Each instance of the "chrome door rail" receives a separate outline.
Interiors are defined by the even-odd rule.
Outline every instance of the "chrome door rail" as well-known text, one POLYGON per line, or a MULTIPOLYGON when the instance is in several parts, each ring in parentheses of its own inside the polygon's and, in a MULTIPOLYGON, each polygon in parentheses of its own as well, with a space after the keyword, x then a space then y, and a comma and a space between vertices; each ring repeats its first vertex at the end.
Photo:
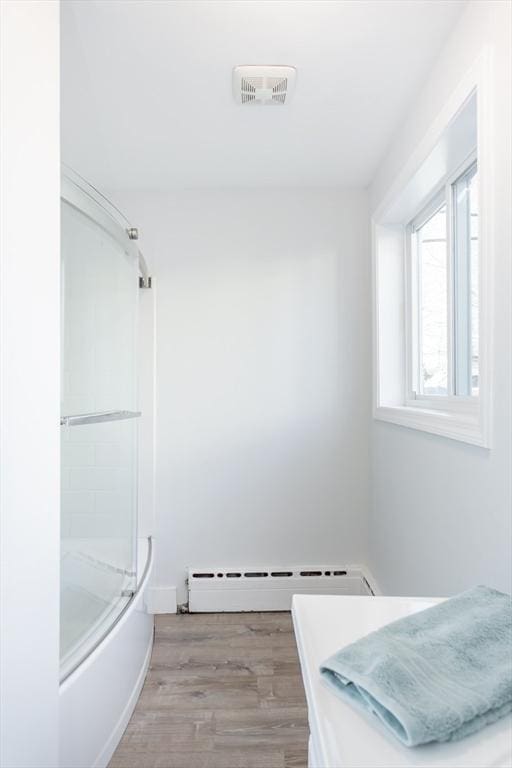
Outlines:
POLYGON ((109 422, 137 418, 141 416, 141 411, 115 410, 117 411, 107 411, 83 414, 70 415, 61 417, 60 422, 60 426, 73 426, 109 422))
POLYGON ((90 219, 113 237, 120 244, 124 251, 139 261, 139 270, 145 283, 148 283, 149 273, 145 259, 137 244, 138 234, 137 229, 133 227, 119 209, 98 190, 70 167, 63 164, 61 183, 61 198, 90 219), (131 232, 137 232, 136 236, 132 237, 131 232))

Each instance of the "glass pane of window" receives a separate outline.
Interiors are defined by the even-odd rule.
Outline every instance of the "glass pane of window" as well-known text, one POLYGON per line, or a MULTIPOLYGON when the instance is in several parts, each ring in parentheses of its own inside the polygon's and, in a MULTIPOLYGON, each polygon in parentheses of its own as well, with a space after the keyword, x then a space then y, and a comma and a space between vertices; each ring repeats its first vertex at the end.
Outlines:
POLYGON ((419 381, 420 393, 428 395, 448 395, 448 338, 447 315, 447 223, 446 204, 444 204, 416 232, 418 263, 418 286, 419 316, 418 341, 419 350, 419 381))

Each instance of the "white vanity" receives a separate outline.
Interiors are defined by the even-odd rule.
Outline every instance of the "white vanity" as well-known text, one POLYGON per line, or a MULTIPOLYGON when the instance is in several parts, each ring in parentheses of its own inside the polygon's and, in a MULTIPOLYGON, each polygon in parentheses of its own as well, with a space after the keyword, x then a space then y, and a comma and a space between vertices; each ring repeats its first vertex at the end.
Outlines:
POLYGON ((337 697, 323 681, 319 672, 319 665, 338 649, 394 620, 431 606, 440 600, 425 598, 295 595, 293 599, 293 618, 307 700, 310 732, 308 768, 417 768, 435 768, 443 766, 455 768, 503 768, 512 765, 512 717, 508 716, 479 732, 461 741, 443 744, 431 744, 413 748, 403 746, 385 730, 376 717, 370 716, 337 697))

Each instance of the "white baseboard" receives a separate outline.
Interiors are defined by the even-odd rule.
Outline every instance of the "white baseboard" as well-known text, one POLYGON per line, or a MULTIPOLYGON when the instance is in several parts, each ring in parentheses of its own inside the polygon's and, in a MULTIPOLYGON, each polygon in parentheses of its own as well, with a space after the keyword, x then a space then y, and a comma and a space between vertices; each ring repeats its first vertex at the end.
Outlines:
POLYGON ((379 591, 367 569, 359 565, 348 565, 340 566, 324 565, 315 567, 281 566, 277 568, 262 567, 252 568, 190 568, 188 572, 189 600, 189 609, 191 613, 206 612, 281 611, 291 610, 293 594, 326 594, 367 595, 378 594, 379 591))
MULTIPOLYGON (((205 588, 195 592, 193 597, 189 592, 190 612, 215 611, 281 611, 290 609, 292 596, 296 593, 309 594, 368 594, 381 595, 382 593, 377 582, 367 567, 360 565, 352 565, 348 567, 347 577, 308 580, 297 588, 296 584, 290 587, 277 583, 271 590, 258 579, 250 583, 250 600, 246 589, 218 589, 221 585, 217 583, 213 588, 214 594, 207 587, 207 583, 203 583, 205 588)), ((149 587, 147 594, 147 612, 153 614, 177 614, 177 588, 172 586, 149 587)))
POLYGON ((177 591, 175 586, 170 586, 168 587, 152 587, 148 590, 147 603, 147 609, 149 613, 154 614, 177 613, 177 591))

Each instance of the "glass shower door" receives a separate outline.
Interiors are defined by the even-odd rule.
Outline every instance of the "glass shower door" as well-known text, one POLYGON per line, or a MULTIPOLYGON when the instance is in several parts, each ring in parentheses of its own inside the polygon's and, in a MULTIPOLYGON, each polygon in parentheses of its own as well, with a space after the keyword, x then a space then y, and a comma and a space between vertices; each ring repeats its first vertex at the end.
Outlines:
POLYGON ((61 678, 66 677, 108 631, 136 589, 137 406, 136 401, 136 323, 138 280, 138 264, 129 247, 105 229, 90 214, 92 204, 88 201, 87 213, 62 199, 62 391, 61 424, 62 471, 61 570, 61 678))

